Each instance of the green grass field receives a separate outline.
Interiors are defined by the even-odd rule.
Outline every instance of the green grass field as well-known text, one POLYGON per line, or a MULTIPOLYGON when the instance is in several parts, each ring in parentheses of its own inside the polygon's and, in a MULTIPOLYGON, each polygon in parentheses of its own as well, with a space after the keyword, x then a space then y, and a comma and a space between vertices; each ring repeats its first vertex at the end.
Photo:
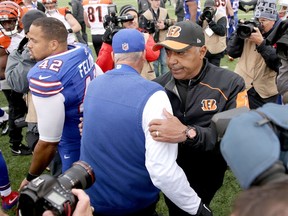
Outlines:
MULTIPOLYGON (((2 136, 0 139, 0 149, 1 149, 8 166, 9 174, 13 190, 17 190, 21 182, 26 176, 31 159, 31 156, 12 156, 9 147, 9 141, 8 136, 2 136)), ((226 172, 224 184, 220 190, 217 193, 210 206, 213 211, 215 216, 225 216, 229 215, 230 211, 230 207, 233 200, 237 194, 240 190, 239 186, 230 170, 226 172)), ((137 8, 136 0, 113 0, 119 10, 122 5, 127 4, 132 4, 137 8)), ((162 196, 157 207, 159 213, 162 213, 163 216, 168 216, 167 208, 164 202, 162 196)), ((221 64, 223 66, 227 66, 230 70, 234 70, 235 65, 236 61, 232 62, 229 61, 227 55, 222 59, 221 64)), ((7 103, 5 98, 2 92, 0 90, 0 107, 7 107, 7 103)), ((169 14, 171 18, 175 17, 174 12, 173 6, 169 6, 169 3, 166 3, 166 7, 169 11, 169 14)), ((69 0, 58 0, 59 6, 67 6, 69 0)), ((240 12, 239 18, 250 17, 251 15, 240 12)), ((9 216, 16 215, 15 208, 8 212, 9 216)), ((25 134, 25 128, 22 133, 25 134)), ((202 0, 202 5, 205 2, 202 0)), ((92 37, 89 37, 90 42, 92 37)), ((25 140, 22 141, 25 143, 25 140)))

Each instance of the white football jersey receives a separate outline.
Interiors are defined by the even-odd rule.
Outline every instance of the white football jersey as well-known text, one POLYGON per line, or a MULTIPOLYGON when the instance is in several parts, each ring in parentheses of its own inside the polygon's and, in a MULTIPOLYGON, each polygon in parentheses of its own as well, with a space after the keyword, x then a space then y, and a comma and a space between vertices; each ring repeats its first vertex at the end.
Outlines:
POLYGON ((90 29, 92 35, 103 35, 105 31, 103 24, 104 22, 104 17, 109 14, 109 13, 112 9, 112 7, 114 11, 116 7, 116 5, 112 4, 112 1, 95 0, 91 0, 83 3, 84 11, 87 13, 88 21, 91 27, 90 29))
POLYGON ((216 6, 218 11, 222 12, 222 13, 227 15, 226 9, 227 5, 227 0, 215 0, 215 6, 216 6))

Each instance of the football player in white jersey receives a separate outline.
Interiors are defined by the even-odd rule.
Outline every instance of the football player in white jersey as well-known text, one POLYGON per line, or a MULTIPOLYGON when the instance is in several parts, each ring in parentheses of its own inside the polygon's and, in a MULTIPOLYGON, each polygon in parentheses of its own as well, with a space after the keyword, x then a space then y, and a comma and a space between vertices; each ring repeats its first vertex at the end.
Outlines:
POLYGON ((280 0, 278 1, 279 9, 278 11, 279 17, 280 18, 283 20, 287 19, 288 15, 288 0, 280 0))
POLYGON ((102 38, 104 34, 105 30, 104 25, 103 27, 104 17, 109 14, 110 14, 112 10, 116 11, 116 5, 112 4, 112 0, 85 0, 84 2, 83 0, 84 13, 84 17, 85 23, 88 28, 90 28, 92 37, 93 46, 98 57, 98 55, 102 45, 102 38))
POLYGON ((74 33, 79 32, 81 29, 81 27, 79 23, 74 17, 69 9, 70 8, 65 7, 57 8, 57 0, 42 0, 42 2, 46 9, 45 14, 46 12, 47 17, 52 17, 56 18, 62 22, 65 26, 69 34, 68 35, 68 39, 67 37, 68 44, 74 43, 76 40, 74 33))

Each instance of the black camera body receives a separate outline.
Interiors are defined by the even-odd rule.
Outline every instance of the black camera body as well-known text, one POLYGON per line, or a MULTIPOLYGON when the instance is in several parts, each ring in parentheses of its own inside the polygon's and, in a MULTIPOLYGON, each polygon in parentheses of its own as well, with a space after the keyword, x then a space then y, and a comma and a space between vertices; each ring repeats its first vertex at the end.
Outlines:
POLYGON ((106 15, 104 18, 104 24, 103 22, 104 27, 108 33, 108 35, 103 34, 107 37, 102 39, 106 42, 112 42, 112 39, 115 34, 121 29, 122 29, 122 26, 118 25, 121 23, 130 21, 134 20, 134 17, 131 15, 117 16, 116 13, 112 12, 110 15, 106 15))
POLYGON ((157 27, 157 21, 155 20, 148 20, 144 23, 145 22, 139 22, 142 24, 138 25, 141 27, 139 28, 143 28, 150 34, 152 34, 158 31, 159 31, 157 27))
MULTIPOLYGON (((149 34, 153 34, 159 32, 159 30, 157 26, 158 21, 155 19, 147 20, 142 14, 139 19, 139 27, 146 30, 149 34)), ((164 22, 165 26, 169 27, 175 24, 177 22, 173 19, 166 19, 162 22, 164 22)))
POLYGON ((276 43, 277 44, 276 51, 279 57, 280 58, 286 61, 288 61, 288 19, 281 21, 281 23, 275 27, 275 28, 269 35, 266 40, 266 44, 273 45, 276 43))
POLYGON ((15 120, 14 121, 15 126, 18 128, 22 128, 27 126, 26 117, 26 116, 22 117, 21 117, 15 120))
POLYGON ((223 137, 230 121, 231 121, 231 119, 243 113, 245 113, 250 111, 250 109, 244 106, 242 107, 232 109, 217 113, 212 117, 211 122, 211 128, 216 132, 217 136, 217 140, 220 141, 223 137))
POLYGON ((114 29, 120 28, 122 27, 118 24, 121 23, 126 22, 134 20, 134 17, 131 15, 117 16, 116 13, 111 13, 110 15, 106 15, 104 18, 104 24, 103 24, 105 29, 109 28, 114 29))
POLYGON ((115 15, 117 14, 117 10, 116 5, 113 4, 108 6, 108 15, 105 15, 103 19, 103 25, 106 31, 105 32, 102 38, 103 41, 110 44, 112 43, 112 39, 115 34, 121 29, 124 28, 118 24, 134 20, 134 16, 128 14, 128 15, 119 16, 115 15))
POLYGON ((254 21, 244 21, 244 23, 240 22, 239 21, 238 26, 236 32, 239 38, 244 39, 249 38, 252 33, 255 32, 254 27, 258 27, 259 29, 261 28, 261 24, 257 21, 253 20, 254 21))
POLYGON ((83 161, 75 162, 71 168, 57 178, 53 176, 45 174, 42 175, 33 180, 26 186, 23 189, 20 193, 18 208, 19 216, 37 216, 42 215, 44 211, 48 210, 52 211, 54 215, 59 216, 65 216, 71 215, 75 208, 78 200, 72 193, 71 190, 73 188, 85 189, 90 187, 95 181, 94 173, 92 169, 88 164, 83 161))
POLYGON ((205 7, 207 8, 204 8, 202 15, 202 17, 206 20, 212 20, 212 18, 213 18, 215 14, 215 10, 214 9, 210 7, 205 7))

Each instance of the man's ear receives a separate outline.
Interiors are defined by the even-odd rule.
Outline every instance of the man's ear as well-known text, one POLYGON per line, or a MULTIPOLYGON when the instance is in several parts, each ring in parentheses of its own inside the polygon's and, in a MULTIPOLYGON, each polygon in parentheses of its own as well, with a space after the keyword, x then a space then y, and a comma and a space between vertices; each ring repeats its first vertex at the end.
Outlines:
POLYGON ((203 59, 205 57, 207 50, 207 48, 204 44, 202 47, 201 46, 199 51, 200 53, 200 59, 203 59))
POLYGON ((58 46, 59 48, 59 42, 56 40, 53 40, 49 41, 48 45, 50 49, 54 51, 57 50, 58 46))
POLYGON ((146 61, 146 50, 144 50, 142 56, 144 61, 146 61))
POLYGON ((112 50, 111 55, 113 61, 114 63, 114 52, 112 50))

